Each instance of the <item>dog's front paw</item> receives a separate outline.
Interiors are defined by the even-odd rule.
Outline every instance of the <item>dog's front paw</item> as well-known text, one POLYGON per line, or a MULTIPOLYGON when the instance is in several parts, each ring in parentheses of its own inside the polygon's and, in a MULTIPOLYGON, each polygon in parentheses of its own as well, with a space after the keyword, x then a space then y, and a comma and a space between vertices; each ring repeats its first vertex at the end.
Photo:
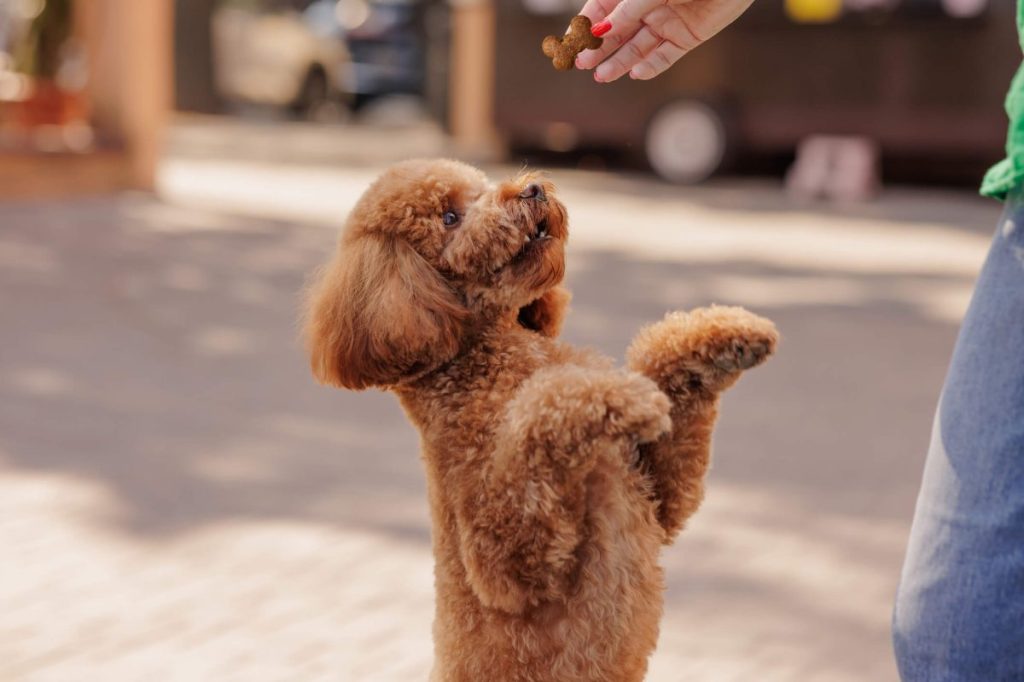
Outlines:
POLYGON ((547 451, 571 464, 577 464, 576 460, 586 449, 578 446, 606 437, 616 438, 623 437, 640 442, 654 441, 671 428, 669 400, 650 379, 633 372, 565 366, 541 370, 522 386, 509 408, 508 423, 528 450, 547 451))
POLYGON ((634 372, 613 371, 598 381, 603 384, 600 391, 595 397, 605 412, 604 423, 600 425, 600 430, 605 434, 614 436, 623 435, 634 437, 641 443, 654 441, 670 429, 669 409, 670 405, 668 399, 649 378, 634 372))
POLYGON ((665 389, 678 390, 700 386, 719 390, 732 382, 740 372, 760 364, 773 353, 778 341, 778 334, 772 322, 738 307, 712 306, 687 312, 670 313, 665 319, 643 330, 630 347, 628 355, 630 366, 657 381, 665 389))
POLYGON ((726 326, 709 330, 711 337, 709 341, 709 356, 712 363, 718 368, 727 372, 737 372, 757 366, 767 359, 774 351, 778 341, 778 334, 773 324, 768 320, 752 314, 742 309, 736 308, 738 312, 726 326))

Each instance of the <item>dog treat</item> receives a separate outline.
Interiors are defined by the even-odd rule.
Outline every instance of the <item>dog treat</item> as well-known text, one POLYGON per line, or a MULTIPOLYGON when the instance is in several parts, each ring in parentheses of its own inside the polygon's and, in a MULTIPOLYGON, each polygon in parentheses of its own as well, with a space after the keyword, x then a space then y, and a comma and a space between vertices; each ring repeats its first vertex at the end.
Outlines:
POLYGON ((547 36, 542 43, 543 54, 552 59, 554 67, 559 70, 569 70, 573 68, 576 56, 585 49, 597 49, 602 45, 603 39, 593 36, 591 32, 591 22, 589 18, 578 14, 571 21, 568 32, 560 38, 555 36, 547 36))

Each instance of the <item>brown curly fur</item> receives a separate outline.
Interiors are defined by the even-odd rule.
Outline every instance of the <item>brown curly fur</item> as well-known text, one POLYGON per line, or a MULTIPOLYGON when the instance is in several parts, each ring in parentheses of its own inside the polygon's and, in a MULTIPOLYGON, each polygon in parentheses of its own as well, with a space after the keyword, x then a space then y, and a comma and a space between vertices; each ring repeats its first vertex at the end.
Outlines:
POLYGON ((334 257, 318 276, 308 296, 306 329, 313 372, 320 382, 353 389, 375 386, 393 391, 420 432, 427 475, 436 563, 435 681, 641 681, 657 638, 664 583, 657 555, 700 505, 719 393, 773 351, 777 336, 771 323, 738 308, 715 307, 670 315, 641 332, 630 347, 625 371, 594 353, 555 341, 570 298, 561 286, 568 217, 550 182, 528 174, 494 187, 479 171, 456 161, 406 161, 390 169, 368 189, 350 216, 334 257), (455 211, 459 223, 445 227, 442 215, 455 211))

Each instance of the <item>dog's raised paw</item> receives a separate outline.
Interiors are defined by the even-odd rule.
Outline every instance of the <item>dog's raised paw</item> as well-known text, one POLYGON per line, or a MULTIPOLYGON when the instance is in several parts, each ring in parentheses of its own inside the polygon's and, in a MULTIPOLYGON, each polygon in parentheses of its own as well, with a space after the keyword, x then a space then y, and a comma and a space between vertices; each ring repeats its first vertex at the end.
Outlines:
POLYGON ((779 337, 773 322, 737 307, 712 306, 687 312, 670 313, 663 320, 642 330, 630 347, 627 356, 630 367, 652 378, 665 390, 671 392, 686 392, 697 386, 720 390, 729 386, 742 371, 760 364, 774 352, 779 337))
POLYGON ((730 372, 746 370, 762 363, 773 351, 774 343, 766 339, 756 339, 738 338, 732 340, 730 347, 716 354, 712 359, 714 365, 724 371, 730 372))
POLYGON ((570 457, 580 449, 575 446, 582 440, 590 440, 604 436, 618 437, 623 436, 636 437, 641 443, 655 440, 671 428, 669 400, 650 379, 636 373, 613 369, 601 370, 572 366, 564 366, 539 371, 521 387, 509 410, 509 427, 530 442, 526 449, 545 443, 553 451, 568 453, 570 457))
POLYGON ((709 362, 722 371, 735 372, 748 369, 760 364, 775 351, 778 340, 778 333, 773 323, 742 308, 713 306, 691 312, 691 319, 699 322, 695 325, 700 342, 696 345, 703 350, 702 354, 709 362))

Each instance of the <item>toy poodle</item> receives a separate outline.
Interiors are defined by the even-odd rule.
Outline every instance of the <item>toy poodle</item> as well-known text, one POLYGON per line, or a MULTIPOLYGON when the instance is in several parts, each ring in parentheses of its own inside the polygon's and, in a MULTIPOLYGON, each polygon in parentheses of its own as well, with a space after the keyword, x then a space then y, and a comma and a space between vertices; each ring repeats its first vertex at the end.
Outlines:
POLYGON ((671 542, 701 502, 720 393, 773 352, 778 337, 771 322, 738 308, 714 307, 674 313, 641 331, 628 349, 628 370, 593 352, 556 341, 570 297, 561 284, 568 231, 567 213, 551 182, 532 173, 495 185, 478 169, 450 160, 415 160, 394 165, 369 187, 350 215, 333 258, 318 274, 308 294, 305 326, 312 370, 319 382, 354 390, 376 387, 393 392, 420 433, 432 515, 436 597, 434 682, 641 681, 657 639, 664 583, 658 560, 660 546, 671 542))

